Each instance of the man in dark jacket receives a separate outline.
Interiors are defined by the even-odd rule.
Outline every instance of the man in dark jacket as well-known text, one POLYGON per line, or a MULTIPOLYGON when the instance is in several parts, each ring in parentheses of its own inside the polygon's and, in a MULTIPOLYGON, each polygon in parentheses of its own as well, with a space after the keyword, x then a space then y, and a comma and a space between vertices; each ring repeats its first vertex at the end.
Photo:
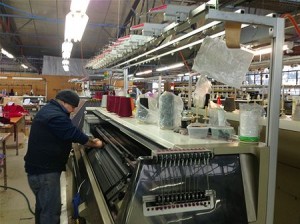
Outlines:
POLYGON ((27 154, 25 156, 25 169, 28 175, 28 181, 31 188, 36 197, 35 219, 36 224, 58 224, 60 221, 61 207, 60 180, 61 172, 64 171, 73 142, 88 146, 102 148, 103 142, 97 138, 91 139, 72 124, 72 122, 69 116, 79 104, 79 96, 71 90, 62 90, 56 95, 56 99, 53 99, 37 113, 32 123, 29 137, 27 154))

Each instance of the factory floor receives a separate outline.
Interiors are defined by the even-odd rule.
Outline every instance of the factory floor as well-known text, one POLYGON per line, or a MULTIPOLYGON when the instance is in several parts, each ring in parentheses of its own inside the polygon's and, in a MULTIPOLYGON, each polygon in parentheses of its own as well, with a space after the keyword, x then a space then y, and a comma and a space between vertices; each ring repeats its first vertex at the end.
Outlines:
MULTIPOLYGON (((35 202, 34 196, 29 187, 26 174, 24 170, 24 162, 23 158, 26 152, 27 148, 27 138, 25 135, 24 139, 24 143, 20 146, 19 151, 19 155, 16 155, 16 150, 12 146, 8 147, 7 152, 7 186, 16 190, 0 188, 0 224, 34 224, 35 222, 34 215, 30 211, 26 200, 28 199, 29 204, 32 211, 34 212, 35 202), (24 195, 20 194, 23 193, 24 195)), ((61 180, 62 203, 62 207, 61 224, 69 224, 68 219, 66 205, 66 187, 65 174, 63 173, 61 180)), ((0 185, 4 186, 3 168, 0 172, 0 185)), ((2 148, 0 151, 2 154, 2 148)))
MULTIPOLYGON (((24 162, 23 158, 27 149, 27 136, 24 137, 24 142, 19 150, 19 154, 17 157, 15 148, 11 146, 7 149, 7 173, 8 179, 7 181, 8 187, 14 188, 22 192, 26 197, 26 198, 20 193, 11 189, 4 190, 1 186, 0 191, 0 224, 34 224, 34 215, 30 212, 26 199, 28 199, 31 208, 34 212, 34 205, 35 203, 34 196, 29 187, 27 181, 27 177, 24 168, 24 162)), ((300 217, 299 210, 300 204, 299 200, 300 194, 300 169, 295 166, 291 166, 290 164, 279 162, 278 164, 275 211, 274 224, 279 224, 286 223, 287 218, 290 224, 300 224, 300 217)), ((63 173, 61 181, 62 191, 62 207, 61 224, 70 224, 75 222, 67 215, 66 190, 67 184, 65 174, 63 173)), ((0 167, 0 184, 2 187, 4 183, 3 174, 3 168, 0 167)), ((299 146, 299 138, 297 138, 297 144, 293 144, 299 146)), ((279 149, 279 158, 283 157, 279 149)), ((300 157, 293 154, 295 159, 300 157)), ((292 161, 292 159, 288 157, 287 161, 292 161)), ((0 153, 3 153, 1 148, 0 153)), ((297 152, 299 154, 298 149, 297 152)))

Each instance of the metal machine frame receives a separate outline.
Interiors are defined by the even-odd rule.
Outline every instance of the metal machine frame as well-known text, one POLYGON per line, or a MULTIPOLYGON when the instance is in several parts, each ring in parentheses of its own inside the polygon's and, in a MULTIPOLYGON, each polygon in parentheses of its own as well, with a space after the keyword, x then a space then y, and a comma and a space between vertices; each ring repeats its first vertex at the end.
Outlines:
MULTIPOLYGON (((242 165, 243 178, 247 200, 247 210, 250 223, 271 224, 273 223, 276 178, 277 154, 279 123, 281 74, 282 68, 282 48, 284 41, 284 19, 254 15, 240 14, 228 12, 224 12, 215 10, 209 10, 204 18, 208 19, 227 22, 228 21, 248 24, 253 25, 261 25, 269 28, 269 36, 271 39, 273 51, 270 69, 271 74, 270 79, 269 96, 270 98, 268 108, 269 113, 268 116, 266 139, 266 144, 253 145, 240 143, 211 145, 200 145, 196 146, 188 145, 177 145, 175 148, 205 147, 211 150, 216 154, 241 154, 241 159, 243 164, 251 164, 248 160, 247 154, 252 154, 258 159, 259 167, 257 173, 258 182, 256 198, 255 186, 253 186, 255 177, 248 174, 246 165, 242 165)), ((99 223, 110 224, 114 223, 113 219, 110 213, 109 209, 105 203, 104 197, 99 187, 96 182, 90 181, 95 199, 95 203, 101 213, 99 223)), ((87 174, 90 180, 94 180, 94 175, 88 160, 85 155, 84 149, 81 146, 80 151, 87 170, 87 174)), ((128 77, 128 66, 124 68, 124 83, 127 83, 128 77)), ((125 84, 125 89, 128 87, 125 84)))

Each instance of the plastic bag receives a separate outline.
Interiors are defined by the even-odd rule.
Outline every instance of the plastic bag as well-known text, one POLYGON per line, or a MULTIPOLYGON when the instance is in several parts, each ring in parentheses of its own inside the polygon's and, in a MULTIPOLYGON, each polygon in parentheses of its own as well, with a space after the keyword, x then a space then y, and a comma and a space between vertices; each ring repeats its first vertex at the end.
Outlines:
POLYGON ((224 109, 220 108, 213 108, 215 109, 210 109, 209 112, 209 124, 212 126, 221 126, 223 127, 227 125, 227 122, 225 113, 224 109))
POLYGON ((263 112, 263 107, 257 104, 241 104, 239 105, 240 111, 240 121, 239 138, 241 141, 250 142, 258 142, 259 140, 260 131, 259 120, 263 112))
POLYGON ((195 88, 195 90, 192 95, 194 105, 199 108, 203 108, 205 103, 206 95, 210 91, 211 87, 211 82, 204 76, 206 75, 200 75, 199 79, 197 81, 195 88))
POLYGON ((137 100, 136 103, 136 116, 135 116, 138 121, 145 123, 153 124, 157 124, 158 120, 158 108, 157 97, 153 96, 155 95, 150 96, 140 95, 137 100), (148 99, 148 108, 141 103, 141 98, 145 98, 148 99))
POLYGON ((240 87, 245 80, 245 76, 247 72, 254 55, 250 52, 240 49, 231 49, 227 48, 225 41, 221 40, 217 38, 213 39, 209 37, 206 37, 203 42, 194 61, 192 69, 195 71, 228 85, 236 88, 240 88, 240 87))
POLYGON ((159 125, 161 129, 172 129, 181 125, 181 114, 183 110, 183 101, 181 97, 177 96, 170 92, 165 91, 160 97, 159 100, 159 125))

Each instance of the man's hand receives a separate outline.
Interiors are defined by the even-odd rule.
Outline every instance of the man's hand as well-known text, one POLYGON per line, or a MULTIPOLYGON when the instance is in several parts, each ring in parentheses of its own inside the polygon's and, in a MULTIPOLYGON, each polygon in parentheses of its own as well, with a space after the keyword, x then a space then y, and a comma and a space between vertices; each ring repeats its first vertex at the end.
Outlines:
POLYGON ((94 139, 89 139, 87 143, 85 145, 89 147, 101 148, 105 145, 104 144, 101 140, 97 138, 92 138, 94 139))

